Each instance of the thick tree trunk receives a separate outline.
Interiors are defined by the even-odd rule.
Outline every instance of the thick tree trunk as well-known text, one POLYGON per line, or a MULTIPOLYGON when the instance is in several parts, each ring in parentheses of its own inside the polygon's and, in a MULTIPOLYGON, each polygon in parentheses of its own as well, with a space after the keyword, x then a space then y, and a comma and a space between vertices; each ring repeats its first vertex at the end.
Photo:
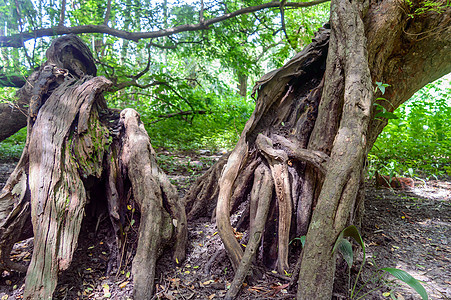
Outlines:
POLYGON ((330 162, 327 167, 323 184, 310 224, 306 238, 299 278, 297 299, 332 299, 333 280, 335 272, 335 256, 332 251, 335 240, 348 223, 350 215, 354 205, 364 164, 364 156, 367 143, 367 130, 370 116, 373 97, 373 89, 368 64, 363 22, 360 15, 363 10, 359 1, 346 2, 340 1, 332 1, 331 8, 331 33, 324 87, 319 113, 316 126, 321 125, 311 136, 310 143, 331 149, 330 162), (332 123, 325 124, 319 120, 327 118, 326 114, 339 115, 342 109, 340 124, 332 144, 320 143, 325 140, 318 136, 320 131, 324 131, 324 126, 336 126, 332 123), (343 107, 336 111, 324 110, 323 103, 330 102, 343 102, 343 107), (336 80, 341 77, 345 84, 336 80))
POLYGON ((134 223, 127 224, 128 206, 136 207, 139 227, 139 238, 133 268, 136 299, 148 299, 152 298, 156 261, 163 248, 174 241, 174 259, 181 261, 185 258, 186 230, 186 218, 183 204, 179 200, 175 189, 158 166, 149 139, 136 111, 126 109, 120 114, 107 108, 102 92, 112 84, 104 77, 93 77, 86 74, 95 74, 95 69, 89 49, 75 36, 66 36, 54 41, 47 53, 48 62, 37 72, 31 95, 31 102, 29 110, 27 142, 21 160, 0 194, 0 212, 2 219, 0 230, 0 268, 5 269, 15 269, 23 272, 27 270, 24 299, 51 299, 57 283, 58 274, 69 267, 75 250, 87 202, 107 202, 112 228, 117 236, 117 248, 122 249, 124 229, 134 223), (14 243, 34 235, 34 251, 28 270, 26 266, 10 263, 9 254, 14 243))
POLYGON ((238 83, 237 86, 238 90, 238 94, 243 97, 245 97, 247 93, 247 86, 248 76, 244 74, 242 74, 239 70, 237 75, 238 79, 238 83))
POLYGON ((378 100, 387 110, 393 111, 421 87, 451 71, 451 8, 442 0, 443 8, 440 12, 431 10, 411 18, 408 14, 416 10, 422 3, 404 4, 392 0, 368 3, 331 1, 331 34, 329 50, 329 30, 321 29, 311 44, 283 67, 267 74, 257 84, 258 96, 256 108, 224 168, 220 165, 212 167, 201 184, 196 184, 187 195, 186 201, 193 207, 199 202, 217 201, 216 213, 218 230, 236 272, 228 297, 234 298, 250 267, 256 240, 252 235, 244 252, 234 236, 230 216, 241 201, 250 201, 250 211, 247 225, 250 232, 260 232, 259 223, 255 221, 256 207, 265 207, 268 187, 261 189, 262 165, 270 169, 272 181, 266 181, 273 192, 271 215, 262 233, 261 262, 272 268, 276 266, 282 274, 287 268, 288 241, 295 237, 307 234, 300 271, 297 298, 302 299, 331 299, 336 259, 331 251, 338 235, 349 223, 359 223, 358 214, 363 204, 358 192, 361 186, 365 157, 379 134, 387 122, 374 118, 373 99, 375 81, 391 84, 384 95, 387 100, 378 100), (219 191, 207 180, 223 170, 219 183, 219 191), (261 197, 256 201, 255 192, 260 190, 261 197), (210 186, 209 193, 198 186, 210 186))

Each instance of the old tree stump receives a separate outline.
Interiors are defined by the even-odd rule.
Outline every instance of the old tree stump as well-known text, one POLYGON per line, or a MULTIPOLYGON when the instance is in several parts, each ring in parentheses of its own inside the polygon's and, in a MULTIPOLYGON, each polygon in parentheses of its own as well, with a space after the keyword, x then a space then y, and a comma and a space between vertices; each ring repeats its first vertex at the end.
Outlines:
POLYGON ((188 220, 200 216, 214 216, 218 230, 235 273, 225 299, 234 299, 238 294, 245 279, 250 277, 253 263, 278 270, 280 274, 293 273, 290 286, 297 286, 297 299, 331 299, 336 267, 336 254, 333 247, 342 230, 351 224, 359 225, 363 209, 363 179, 366 156, 379 134, 387 123, 387 119, 378 118, 375 103, 392 112, 427 83, 439 78, 451 71, 451 17, 451 7, 447 4, 439 12, 430 10, 412 19, 406 12, 422 6, 420 2, 406 6, 397 1, 347 1, 331 0, 330 23, 318 32, 312 42, 282 67, 265 75, 255 86, 256 108, 246 124, 237 144, 227 159, 222 159, 198 180, 185 197, 188 220), (290 245, 290 241, 305 235, 305 247, 290 245), (384 95, 375 88, 377 81, 390 84, 384 95), (297 264, 290 264, 289 254, 298 255, 297 264), (243 239, 237 242, 236 231, 247 233, 243 239))
POLYGON ((18 96, 30 99, 27 142, 20 161, 0 194, 0 269, 26 272, 24 299, 51 299, 56 286, 59 273, 69 267, 76 248, 82 220, 89 202, 108 202, 105 209, 116 236, 116 248, 123 249, 125 228, 130 225, 129 210, 126 206, 136 207, 135 215, 139 215, 139 238, 133 262, 134 295, 136 299, 148 299, 153 294, 156 260, 164 247, 172 245, 174 260, 183 261, 187 234, 185 210, 177 195, 176 190, 156 163, 154 150, 137 112, 128 108, 120 112, 107 108, 103 93, 111 84, 106 78, 97 77, 92 54, 79 38, 74 35, 66 35, 55 40, 46 53, 47 61, 29 77, 27 84, 18 92, 18 96), (11 261, 9 255, 14 244, 34 235, 34 250, 29 267, 11 261))
POLYGON ((128 204, 136 204, 140 214, 139 241, 133 263, 135 299, 152 297, 156 260, 164 245, 173 246, 174 260, 183 260, 186 241, 186 221, 201 216, 210 216, 216 220, 218 231, 234 270, 234 277, 225 299, 237 297, 244 280, 257 273, 253 263, 293 274, 291 287, 297 286, 297 299, 331 299, 336 263, 333 245, 342 230, 349 224, 359 224, 363 203, 361 189, 366 155, 388 121, 376 117, 375 102, 391 112, 427 83, 451 72, 451 9, 448 4, 440 13, 432 10, 412 18, 405 12, 416 8, 399 5, 399 1, 332 1, 330 25, 320 29, 311 43, 282 67, 267 74, 255 85, 256 107, 232 153, 222 158, 194 184, 183 200, 178 200, 175 191, 157 165, 150 142, 136 112, 132 110, 117 112, 107 108, 102 93, 111 84, 103 77, 95 77, 95 67, 88 49, 74 35, 57 39, 48 51, 48 61, 28 79, 29 83, 19 91, 18 96, 30 99, 28 138, 21 160, 0 195, 0 267, 25 271, 24 266, 12 263, 9 254, 14 243, 34 235, 35 247, 26 278, 25 299, 51 298, 59 272, 69 266, 75 248, 86 203, 105 199, 112 226, 117 236, 117 248, 121 248, 128 204), (390 84, 382 100, 374 85, 376 81, 390 84), (289 246, 291 240, 306 234, 305 248, 289 246), (243 206, 235 224, 230 216, 243 206), (299 256, 296 265, 289 260, 290 252, 299 256), (237 241, 235 231, 246 232, 242 241, 237 241))

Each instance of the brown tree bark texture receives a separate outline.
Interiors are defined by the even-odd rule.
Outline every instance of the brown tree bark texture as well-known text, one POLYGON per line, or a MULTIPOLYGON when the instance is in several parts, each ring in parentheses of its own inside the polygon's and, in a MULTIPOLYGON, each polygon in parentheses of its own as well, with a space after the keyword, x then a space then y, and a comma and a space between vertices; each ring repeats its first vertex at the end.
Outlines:
MULTIPOLYGON (((67 269, 72 259, 73 252, 76 248, 79 232, 86 202, 86 194, 83 182, 78 173, 78 159, 100 158, 97 162, 85 175, 97 177, 101 175, 102 162, 108 136, 103 133, 81 136, 83 149, 91 155, 87 157, 73 157, 70 129, 83 104, 93 105, 91 99, 109 85, 106 79, 99 77, 89 80, 69 81, 58 88, 46 102, 42 108, 33 126, 29 143, 29 181, 31 197, 31 214, 34 236, 34 247, 31 262, 27 272, 24 295, 25 299, 50 299, 57 284, 57 273, 67 269)), ((84 113, 91 114, 91 110, 87 109, 84 113)), ((86 132, 79 132, 80 136, 86 132)))
POLYGON ((95 72, 89 51, 82 55, 75 49, 86 48, 77 36, 67 36, 54 41, 48 53, 48 61, 37 74, 38 92, 33 94, 36 105, 30 105, 27 142, 21 160, 0 194, 0 214, 2 221, 0 228, 0 268, 26 271, 26 266, 10 263, 9 254, 15 242, 34 235, 34 250, 26 278, 24 299, 50 299, 57 284, 58 273, 69 267, 76 247, 87 201, 103 201, 90 195, 100 195, 90 191, 107 190, 104 194, 113 229, 117 237, 117 248, 122 249, 125 232, 121 229, 133 224, 125 224, 127 218, 121 218, 127 211, 128 201, 134 201, 141 217, 139 221, 139 239, 133 265, 135 296, 140 299, 152 298, 156 261, 164 247, 173 245, 175 260, 180 262, 184 259, 187 233, 185 209, 174 188, 157 164, 149 138, 136 111, 128 109, 119 114, 113 110, 108 110, 102 94, 112 83, 103 77, 93 77, 85 74, 95 72))
MULTIPOLYGON (((363 169, 367 130, 370 116, 373 97, 373 89, 367 60, 366 43, 363 24, 360 13, 364 9, 358 1, 345 2, 341 1, 331 1, 331 34, 325 78, 325 87, 323 91, 322 103, 330 101, 343 103, 340 124, 332 145, 330 160, 325 173, 324 180, 310 224, 306 238, 298 284, 297 299, 331 299, 335 269, 335 256, 332 252, 332 248, 338 235, 349 221, 350 212, 354 205, 361 175, 363 169), (330 79, 336 72, 341 73, 344 84, 330 79), (344 90, 339 89, 344 86, 344 90)), ((325 110, 320 106, 318 120, 322 119, 325 110)), ((329 111, 328 114, 338 115, 339 111, 329 111)), ((313 131, 311 142, 317 136, 313 131)), ((323 125, 335 127, 334 123, 323 125)), ((324 144, 326 148, 331 144, 324 144)), ((324 131, 324 127, 319 130, 324 131)))
MULTIPOLYGON (((412 6, 396 1, 387 0, 367 3, 349 2, 344 8, 339 1, 333 2, 331 11, 332 33, 330 49, 328 49, 328 30, 322 30, 308 47, 299 53, 282 68, 268 73, 257 84, 253 91, 258 91, 257 105, 225 167, 214 167, 205 175, 207 179, 223 169, 219 184, 216 213, 218 230, 235 270, 242 264, 243 250, 234 237, 230 216, 237 203, 248 200, 253 183, 244 177, 253 178, 255 169, 262 163, 272 166, 276 164, 288 169, 289 181, 284 180, 284 172, 272 172, 276 202, 279 212, 268 219, 277 219, 277 224, 267 223, 263 235, 263 261, 270 264, 276 261, 280 273, 286 266, 284 259, 287 249, 281 242, 306 233, 309 227, 301 268, 298 295, 298 299, 327 299, 331 297, 335 265, 332 248, 339 233, 348 223, 357 222, 356 213, 362 206, 358 192, 361 185, 364 158, 387 122, 374 118, 373 99, 373 85, 376 81, 391 84, 384 96, 389 101, 377 100, 391 112, 409 98, 419 88, 451 71, 451 8, 445 5, 441 12, 429 11, 411 18, 408 14, 416 9, 417 2, 412 6), (290 193, 293 212, 289 217, 280 205, 290 193), (277 258, 270 255, 279 242, 277 258), (278 241, 270 239, 274 234, 274 227, 278 232, 278 241), (258 137, 263 137, 267 142, 259 146, 258 137), (297 229, 284 230, 294 223, 297 229), (324 70, 326 53, 328 57, 326 70, 324 70), (235 200, 232 195, 243 195, 235 200), (283 186, 286 181, 292 188, 283 186), (242 182, 250 182, 246 187, 242 182)), ((206 194, 195 185, 185 200, 194 208, 197 201, 214 201, 215 197, 206 194)), ((255 224, 251 219, 248 230, 252 231, 255 224)), ((202 182, 202 186, 209 186, 209 180, 202 182)))

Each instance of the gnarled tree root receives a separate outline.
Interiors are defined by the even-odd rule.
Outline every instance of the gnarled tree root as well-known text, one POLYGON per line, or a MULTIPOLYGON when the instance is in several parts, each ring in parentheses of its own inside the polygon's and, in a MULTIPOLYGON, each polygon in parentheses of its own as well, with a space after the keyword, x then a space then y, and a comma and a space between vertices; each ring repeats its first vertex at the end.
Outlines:
POLYGON ((106 78, 86 76, 84 72, 96 73, 89 51, 85 53, 73 51, 72 45, 76 43, 77 48, 88 49, 77 36, 70 35, 55 40, 47 53, 49 60, 37 77, 43 79, 34 86, 39 88, 29 123, 27 142, 21 160, 0 194, 0 268, 24 271, 27 267, 10 262, 9 256, 14 243, 34 235, 34 251, 27 272, 24 294, 24 299, 51 299, 56 286, 59 273, 69 267, 76 248, 82 220, 88 200, 92 202, 104 200, 108 203, 108 212, 118 239, 118 247, 123 243, 124 228, 128 226, 126 219, 128 201, 135 201, 141 217, 137 250, 132 266, 136 299, 152 298, 156 261, 165 246, 174 243, 174 259, 180 263, 184 258, 187 234, 184 204, 179 200, 175 189, 158 166, 149 139, 136 111, 124 110, 119 118, 117 112, 107 108, 102 92, 112 84, 106 78), (62 80, 58 79, 62 66, 66 69, 63 74, 69 74, 62 80), (54 55, 53 51, 62 51, 71 57, 54 55), (84 68, 70 68, 74 60, 79 60, 76 65, 84 68), (83 54, 81 58, 70 56, 83 54), (106 189, 105 193, 97 192, 106 189))
POLYGON ((266 222, 270 204, 272 197, 273 184, 270 170, 262 164, 255 170, 255 173, 253 187, 251 194, 251 215, 250 217, 252 226, 245 252, 238 268, 235 272, 234 278, 226 295, 225 299, 234 299, 238 294, 245 279, 248 274, 251 265, 256 255, 266 222))
POLYGON ((169 184, 169 180, 157 165, 154 152, 147 134, 137 112, 131 109, 126 109, 120 113, 124 132, 124 142, 121 159, 131 182, 134 197, 141 209, 141 217, 137 252, 134 258, 132 271, 134 278, 134 298, 139 299, 151 299, 153 294, 156 262, 162 247, 169 242, 172 236, 173 227, 175 224, 177 241, 174 253, 175 261, 182 261, 185 257, 185 246, 187 234, 186 227, 186 218, 183 207, 179 205, 175 188, 169 184), (169 213, 165 211, 163 204, 165 197, 171 211, 178 213, 177 218, 173 219, 169 213))

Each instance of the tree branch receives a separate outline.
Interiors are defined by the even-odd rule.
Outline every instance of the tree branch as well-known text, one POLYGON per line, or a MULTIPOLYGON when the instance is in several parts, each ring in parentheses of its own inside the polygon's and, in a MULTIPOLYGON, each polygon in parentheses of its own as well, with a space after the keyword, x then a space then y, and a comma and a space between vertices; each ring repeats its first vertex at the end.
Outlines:
MULTIPOLYGON (((74 33, 72 34, 91 33, 102 33, 137 42, 141 39, 148 39, 173 35, 181 32, 194 31, 209 29, 210 25, 241 15, 269 8, 276 8, 280 7, 280 1, 273 1, 259 5, 247 7, 207 20, 202 23, 194 24, 187 24, 162 30, 143 32, 132 32, 111 28, 104 24, 100 25, 85 25, 70 27, 60 26, 62 27, 43 28, 10 36, 0 37, 0 47, 23 47, 23 42, 35 38, 47 36, 53 36, 74 33)), ((320 4, 330 0, 314 0, 309 2, 287 2, 284 7, 308 7, 320 4)))
POLYGON ((211 112, 204 110, 198 110, 194 111, 191 110, 187 111, 182 111, 171 113, 164 115, 159 115, 158 118, 160 118, 149 123, 152 124, 153 124, 161 121, 166 119, 178 116, 182 116, 193 115, 199 114, 199 115, 211 113, 211 112))
POLYGON ((282 29, 284 33, 288 43, 291 47, 295 50, 290 39, 286 30, 285 17, 285 11, 284 6, 286 5, 286 1, 288 0, 281 0, 279 10, 280 8, 281 17, 282 29))
POLYGON ((204 4, 203 0, 201 0, 201 7, 199 15, 199 23, 202 24, 204 23, 204 4))
POLYGON ((65 13, 66 9, 66 0, 62 0, 61 8, 60 17, 58 25, 58 27, 60 27, 64 26, 65 13))
POLYGON ((167 83, 166 82, 156 81, 146 84, 140 84, 135 80, 137 79, 131 79, 133 80, 118 83, 114 85, 110 90, 115 92, 125 88, 128 87, 134 86, 139 88, 144 89, 154 86, 159 85, 167 85, 167 83))
POLYGON ((107 6, 104 19, 103 25, 107 26, 109 21, 111 10, 111 0, 108 0, 107 5, 107 6))

